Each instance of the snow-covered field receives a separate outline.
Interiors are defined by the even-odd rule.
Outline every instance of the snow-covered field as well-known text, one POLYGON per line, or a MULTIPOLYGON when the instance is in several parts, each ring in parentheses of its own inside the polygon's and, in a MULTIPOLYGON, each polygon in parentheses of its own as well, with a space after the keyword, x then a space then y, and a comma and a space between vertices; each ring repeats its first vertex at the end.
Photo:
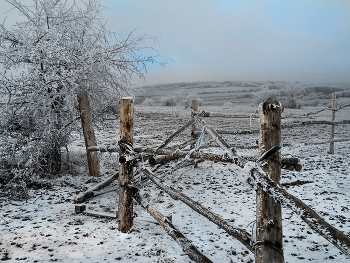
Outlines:
MULTIPOLYGON (((89 188, 113 174, 118 168, 118 159, 115 153, 101 155, 102 178, 88 178, 84 141, 78 129, 72 136, 73 140, 69 148, 70 172, 52 180, 38 178, 37 182, 48 183, 52 186, 30 191, 31 197, 26 201, 1 200, 0 236, 0 261, 12 262, 191 262, 176 242, 172 240, 148 213, 135 202, 134 207, 135 216, 134 225, 128 234, 118 233, 116 219, 97 218, 75 213, 74 198, 89 188)), ((286 145, 282 150, 282 157, 299 157, 304 168, 299 172, 282 170, 282 184, 299 180, 313 182, 305 184, 285 187, 289 192, 302 200, 318 212, 328 222, 344 233, 350 236, 350 151, 349 142, 335 142, 335 155, 328 155, 329 144, 305 145, 306 142, 329 140, 330 134, 330 125, 314 125, 282 130, 282 142, 286 145)), ((198 164, 196 168, 192 165, 161 174, 164 171, 169 171, 175 162, 159 167, 156 173, 168 183, 237 226, 254 234, 255 206, 255 192, 241 179, 246 175, 233 164, 205 161, 198 164)), ((165 215, 172 215, 172 222, 201 251, 214 262, 254 262, 254 255, 240 243, 202 216, 198 214, 179 201, 175 201, 149 183, 140 190, 141 196, 165 215)), ((285 262, 348 262, 349 260, 336 248, 310 229, 308 225, 302 221, 299 215, 283 207, 283 229, 285 262)), ((134 146, 158 146, 170 135, 188 120, 190 113, 182 107, 147 107, 136 104, 135 109, 134 146)), ((105 193, 86 202, 87 210, 114 215, 118 201, 117 184, 115 183, 100 191, 105 193)), ((257 144, 258 134, 251 135, 223 135, 224 139, 237 148, 238 155, 258 158, 257 144)), ((237 130, 258 128, 258 119, 248 119, 209 117, 204 120, 217 129, 228 129, 237 130)), ((99 145, 116 144, 119 138, 119 120, 108 119, 95 130, 99 145)), ((199 110, 230 114, 255 114, 256 108, 239 106, 231 109, 224 109, 218 106, 204 107, 199 110)), ((222 152, 209 137, 205 137, 203 151, 217 153, 222 152)), ((346 138, 350 131, 350 125, 337 125, 334 138, 346 138)), ((190 130, 188 129, 168 146, 173 147, 190 139, 190 130)), ((282 116, 291 115, 295 116, 318 109, 316 108, 305 108, 298 110, 286 110, 282 116)), ((349 118, 350 108, 345 108, 337 113, 337 121, 349 118)), ((331 111, 325 111, 314 117, 320 120, 330 120, 331 111)), ((281 123, 289 123, 300 119, 284 118, 281 123)))

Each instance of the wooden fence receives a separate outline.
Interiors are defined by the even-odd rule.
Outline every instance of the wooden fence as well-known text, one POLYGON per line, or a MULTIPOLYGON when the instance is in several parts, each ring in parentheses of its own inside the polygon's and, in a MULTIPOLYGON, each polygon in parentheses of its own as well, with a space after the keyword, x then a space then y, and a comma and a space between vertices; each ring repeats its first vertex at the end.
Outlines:
MULTIPOLYGON (((332 111, 331 121, 324 120, 320 120, 300 121, 281 125, 281 129, 286 129, 311 125, 331 125, 330 134, 330 139, 326 141, 316 142, 306 142, 305 145, 310 145, 329 144, 329 149, 328 154, 334 154, 334 143, 339 142, 350 141, 350 138, 336 139, 334 138, 335 132, 335 125, 350 124, 350 120, 335 121, 336 119, 336 112, 346 107, 350 107, 350 104, 346 104, 342 105, 337 108, 336 105, 336 96, 334 92, 332 95, 332 108, 327 107, 316 111, 307 113, 297 116, 286 116, 285 119, 293 118, 300 119, 304 117, 308 117, 312 115, 316 115, 322 112, 328 110, 332 111)), ((260 129, 250 129, 248 130, 216 130, 220 134, 231 134, 235 135, 250 134, 255 134, 260 132, 260 129)), ((225 117, 230 118, 249 118, 251 123, 251 117, 256 118, 259 116, 254 114, 246 115, 231 115, 215 114, 211 114, 211 116, 225 117)))
MULTIPOLYGON (((205 217, 242 243, 248 250, 255 254, 256 262, 284 262, 282 231, 282 224, 281 207, 286 206, 297 212, 301 217, 312 229, 331 243, 350 258, 350 238, 346 235, 328 223, 311 208, 296 197, 290 194, 280 186, 281 168, 282 163, 280 150, 281 132, 281 107, 278 101, 271 100, 263 102, 259 108, 260 114, 260 158, 257 163, 238 156, 236 152, 219 134, 217 130, 206 124, 202 117, 205 112, 199 112, 194 101, 192 111, 191 120, 181 127, 156 149, 143 147, 139 148, 133 148, 133 98, 121 98, 120 137, 119 146, 110 148, 87 145, 87 153, 93 153, 99 151, 119 152, 119 172, 91 189, 75 200, 76 203, 80 203, 96 195, 96 191, 110 184, 119 177, 119 199, 117 216, 119 232, 127 233, 133 224, 133 210, 132 199, 134 199, 154 217, 165 230, 182 248, 189 258, 197 262, 212 262, 208 257, 204 255, 174 226, 173 222, 160 213, 154 206, 143 201, 138 192, 139 184, 133 184, 132 168, 136 167, 158 188, 169 194, 173 199, 181 201, 198 213, 205 217), (250 184, 257 184, 256 231, 256 240, 252 239, 251 235, 245 230, 234 225, 173 187, 165 183, 153 172, 145 167, 140 154, 146 152, 152 154, 149 159, 150 163, 164 162, 178 158, 188 157, 209 160, 229 162, 234 163, 238 169, 245 168, 250 170, 250 184), (199 125, 203 125, 202 133, 207 132, 224 151, 225 155, 201 154, 193 149, 191 152, 175 151, 164 149, 170 142, 174 138, 192 124, 192 136, 199 125), (264 161, 262 168, 259 161, 264 161)), ((76 211, 82 212, 85 206, 76 206, 76 211)), ((201 137, 200 135, 197 142, 195 146, 196 150, 200 143, 201 137)))

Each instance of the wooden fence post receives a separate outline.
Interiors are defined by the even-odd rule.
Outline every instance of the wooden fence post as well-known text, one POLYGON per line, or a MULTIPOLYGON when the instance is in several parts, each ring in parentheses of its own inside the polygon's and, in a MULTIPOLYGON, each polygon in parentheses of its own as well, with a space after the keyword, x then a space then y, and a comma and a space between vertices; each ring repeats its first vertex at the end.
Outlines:
MULTIPOLYGON (((334 135, 335 125, 336 124, 332 123, 331 130, 331 136, 330 140, 331 140, 330 144, 330 148, 329 152, 330 154, 334 154, 334 135)), ((333 93, 332 100, 332 122, 336 121, 335 120, 336 103, 336 95, 337 94, 333 93)))
MULTIPOLYGON (((90 108, 90 106, 87 94, 83 93, 81 93, 77 95, 77 96, 82 125, 85 143, 86 149, 89 147, 93 146, 97 146, 96 138, 94 132, 91 113, 90 108)), ((99 177, 100 175, 98 154, 97 152, 93 152, 87 151, 87 156, 89 172, 90 175, 95 177, 99 177)))
MULTIPOLYGON (((256 196, 256 237, 257 241, 255 249, 255 262, 259 263, 266 262, 283 263, 284 259, 282 247, 283 245, 281 204, 274 201, 274 199, 265 192, 258 186, 256 196)), ((260 112, 260 138, 259 147, 260 155, 262 155, 271 148, 280 144, 281 142, 281 106, 279 102, 275 100, 268 100, 260 104, 259 110, 260 112)), ((281 152, 275 152, 266 160, 266 164, 262 166, 263 171, 268 174, 271 179, 280 185, 281 169, 281 152)))
MULTIPOLYGON (((198 101, 196 100, 192 100, 192 105, 191 107, 193 111, 198 112, 198 101)), ((191 134, 192 138, 196 138, 195 133, 195 131, 199 131, 198 130, 196 126, 195 124, 196 123, 192 124, 191 134)), ((193 117, 194 116, 190 117, 193 118, 193 117)))
MULTIPOLYGON (((129 163, 125 161, 127 156, 127 149, 120 144, 120 149, 119 156, 120 154, 119 165, 119 193, 118 216, 118 230, 123 233, 127 233, 133 225, 133 190, 127 186, 131 186, 133 178, 133 166, 129 163)), ((121 99, 120 104, 121 104, 120 119, 120 142, 133 146, 133 113, 134 103, 133 98, 126 97, 121 99)))

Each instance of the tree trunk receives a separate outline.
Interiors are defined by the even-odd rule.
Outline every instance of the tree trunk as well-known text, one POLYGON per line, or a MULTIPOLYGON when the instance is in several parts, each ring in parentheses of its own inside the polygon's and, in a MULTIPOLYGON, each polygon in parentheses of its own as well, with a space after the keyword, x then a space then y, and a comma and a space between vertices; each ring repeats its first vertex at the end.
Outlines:
POLYGON ((49 124, 51 130, 49 138, 47 138, 47 147, 44 152, 46 153, 41 162, 41 167, 45 173, 54 175, 60 173, 61 169, 62 161, 61 157, 62 157, 61 153, 62 141, 62 116, 63 100, 62 96, 57 96, 51 95, 51 109, 49 113, 50 114, 49 121, 48 126, 49 124))

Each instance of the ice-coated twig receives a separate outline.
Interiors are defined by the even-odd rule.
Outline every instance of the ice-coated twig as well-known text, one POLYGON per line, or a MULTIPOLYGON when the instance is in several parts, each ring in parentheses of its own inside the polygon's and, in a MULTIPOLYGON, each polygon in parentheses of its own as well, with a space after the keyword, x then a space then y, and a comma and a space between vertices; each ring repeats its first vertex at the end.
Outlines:
MULTIPOLYGON (((217 132, 215 129, 209 126, 208 127, 208 132, 215 141, 224 151, 228 153, 229 156, 237 156, 237 155, 234 148, 229 145, 217 132)), ((207 124, 205 121, 198 116, 194 116, 194 117, 198 123, 199 122, 206 126, 207 124)))
POLYGON ((193 152, 197 151, 199 148, 201 144, 202 140, 203 139, 206 128, 210 126, 209 125, 205 125, 203 128, 200 136, 196 143, 194 148, 186 155, 185 159, 189 159, 193 152))

